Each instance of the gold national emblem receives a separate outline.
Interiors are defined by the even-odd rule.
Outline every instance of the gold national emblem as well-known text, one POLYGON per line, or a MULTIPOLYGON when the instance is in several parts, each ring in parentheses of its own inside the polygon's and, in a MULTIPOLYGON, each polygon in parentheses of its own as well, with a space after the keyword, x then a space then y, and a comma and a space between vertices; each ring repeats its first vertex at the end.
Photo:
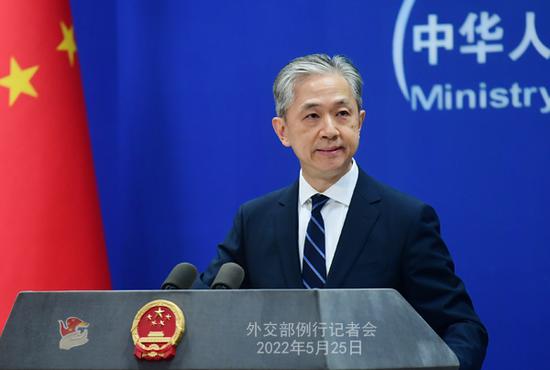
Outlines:
POLYGON ((137 358, 144 360, 164 360, 174 357, 176 353, 176 347, 183 335, 185 328, 185 319, 182 311, 175 303, 165 300, 155 300, 144 305, 135 315, 131 330, 132 337, 135 347, 134 353, 137 358))

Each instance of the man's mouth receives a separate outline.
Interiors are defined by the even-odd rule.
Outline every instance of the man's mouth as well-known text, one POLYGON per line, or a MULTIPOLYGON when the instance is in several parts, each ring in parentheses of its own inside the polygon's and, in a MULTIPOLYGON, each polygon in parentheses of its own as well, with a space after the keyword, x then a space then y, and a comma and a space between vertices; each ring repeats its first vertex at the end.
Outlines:
POLYGON ((319 152, 329 154, 334 153, 338 151, 344 149, 340 146, 334 146, 336 147, 322 148, 316 150, 319 151, 319 152))

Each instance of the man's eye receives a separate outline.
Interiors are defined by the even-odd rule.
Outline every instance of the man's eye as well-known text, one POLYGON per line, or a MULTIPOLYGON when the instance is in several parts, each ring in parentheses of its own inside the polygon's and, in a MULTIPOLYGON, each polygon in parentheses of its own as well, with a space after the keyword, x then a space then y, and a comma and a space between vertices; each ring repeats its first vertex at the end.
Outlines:
POLYGON ((307 115, 306 114, 305 119, 315 119, 319 118, 319 115, 316 113, 311 113, 307 115))
POLYGON ((341 110, 343 111, 339 111, 337 114, 337 115, 342 116, 350 116, 350 115, 349 111, 345 110, 341 110))

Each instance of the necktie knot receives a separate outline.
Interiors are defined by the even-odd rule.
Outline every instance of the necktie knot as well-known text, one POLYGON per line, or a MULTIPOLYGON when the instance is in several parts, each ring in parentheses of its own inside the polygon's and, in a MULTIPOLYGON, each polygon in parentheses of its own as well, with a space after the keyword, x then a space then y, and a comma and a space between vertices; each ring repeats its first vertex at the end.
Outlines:
POLYGON ((312 203, 312 212, 315 211, 320 212, 329 199, 328 197, 322 194, 317 193, 311 197, 312 203))

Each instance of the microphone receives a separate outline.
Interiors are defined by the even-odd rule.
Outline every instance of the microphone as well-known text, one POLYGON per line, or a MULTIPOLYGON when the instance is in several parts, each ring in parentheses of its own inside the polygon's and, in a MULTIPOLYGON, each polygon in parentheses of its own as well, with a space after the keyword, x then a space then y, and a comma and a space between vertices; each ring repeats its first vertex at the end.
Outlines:
POLYGON ((195 266, 189 263, 183 262, 185 263, 180 263, 174 267, 162 285, 160 289, 189 289, 193 283, 196 277, 197 273, 195 266))
POLYGON ((242 267, 237 264, 232 262, 229 262, 222 265, 211 286, 211 289, 238 289, 241 285, 244 279, 245 272, 242 267))

